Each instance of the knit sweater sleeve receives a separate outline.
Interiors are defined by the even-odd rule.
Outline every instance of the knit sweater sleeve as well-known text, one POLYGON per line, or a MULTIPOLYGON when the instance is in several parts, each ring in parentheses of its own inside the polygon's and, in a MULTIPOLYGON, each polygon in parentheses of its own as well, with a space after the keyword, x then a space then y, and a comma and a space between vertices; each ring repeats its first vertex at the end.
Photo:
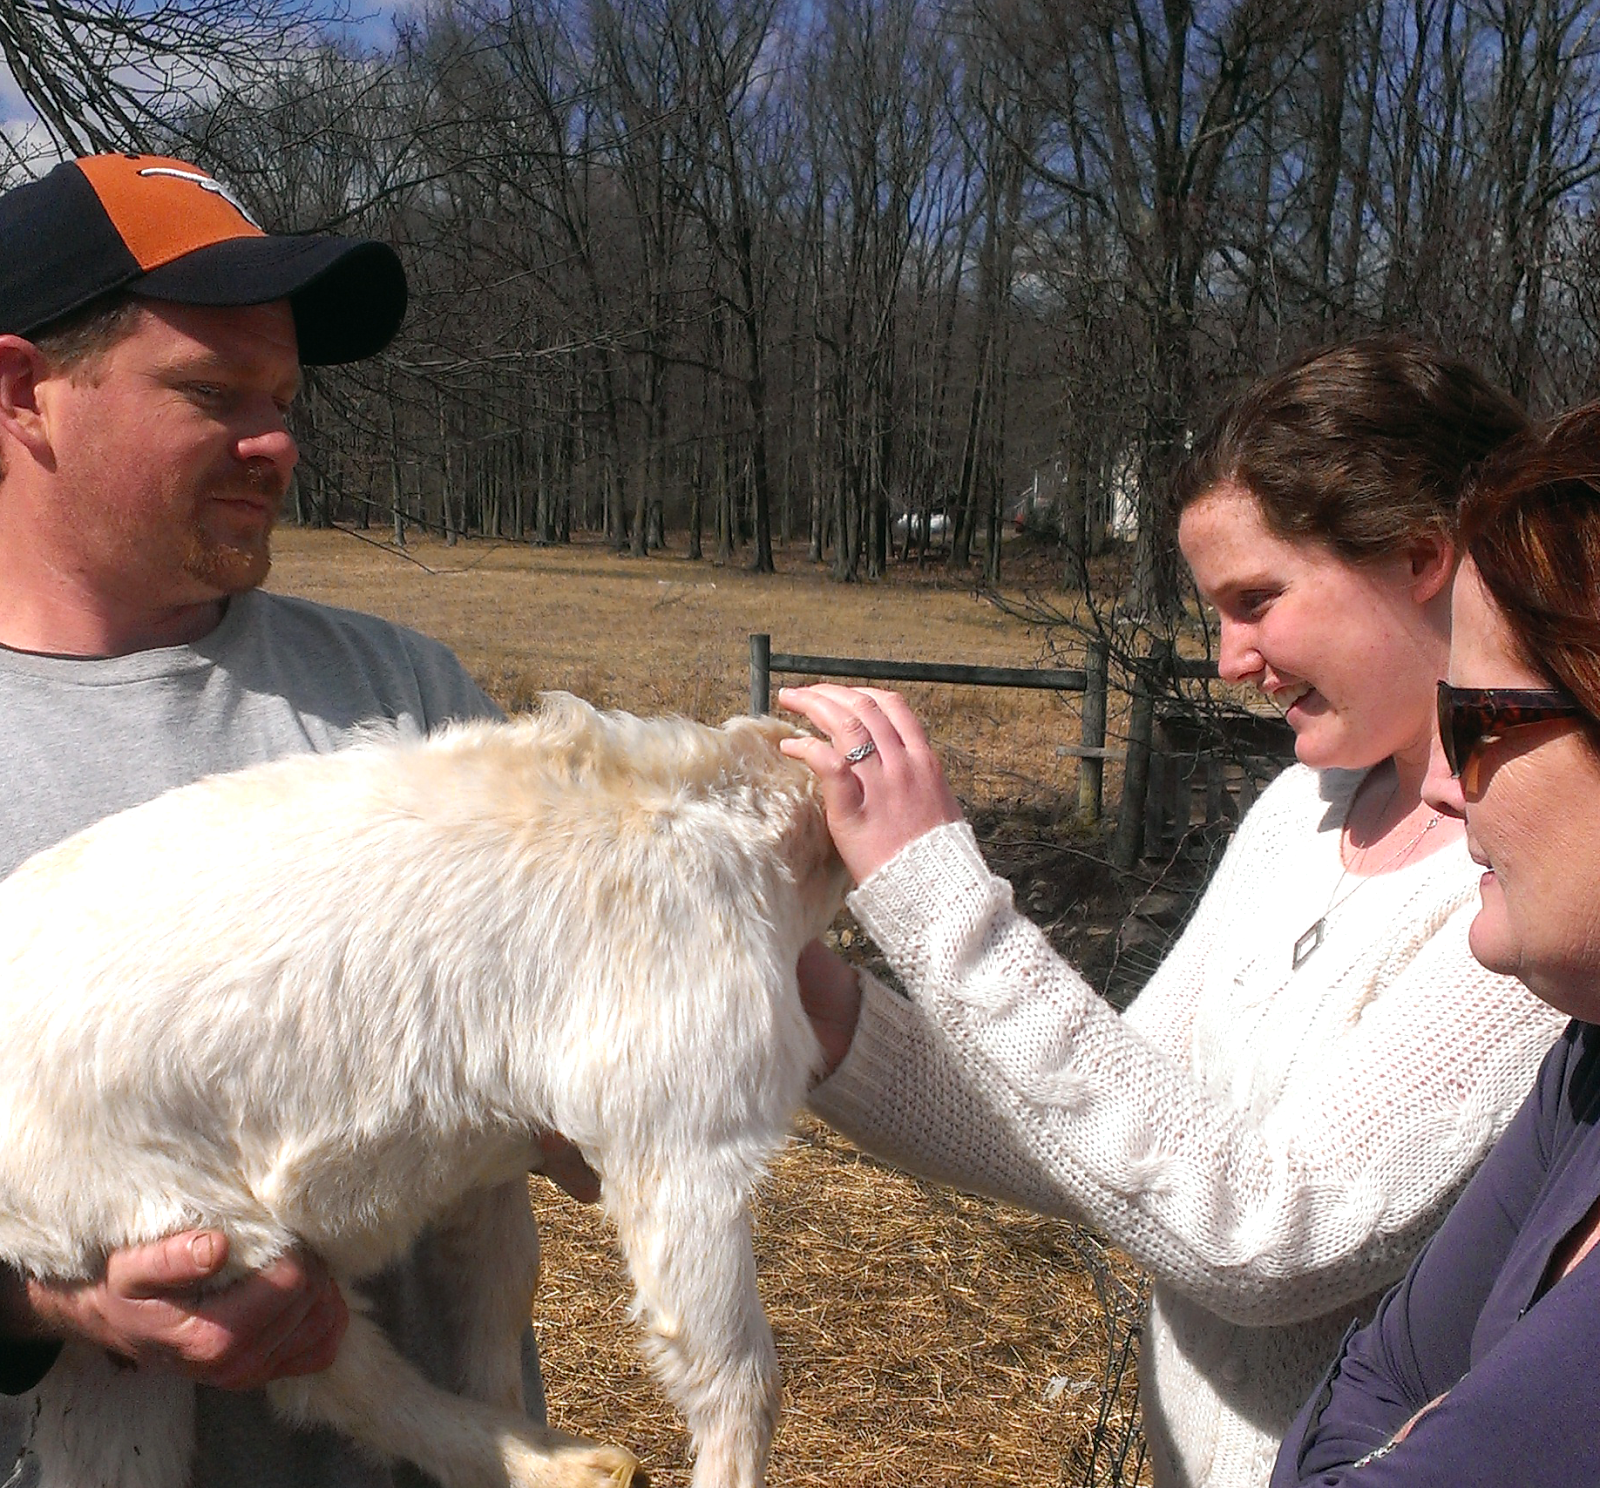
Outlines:
MULTIPOLYGON (((965 1061, 922 1003, 898 995, 869 973, 862 972, 862 1009, 850 1050, 836 1073, 812 1092, 811 1109, 853 1140, 908 1170, 1040 1212, 1057 1212, 1063 1201, 1057 1187, 996 1108, 977 1067, 965 1061)), ((1247 818, 1186 928, 1124 1017, 1130 1027, 1138 1026, 1154 1048, 1181 1063, 1202 987, 1202 961, 1218 918, 1209 907, 1225 899, 1240 852, 1248 853, 1253 822, 1247 818)), ((887 872, 898 873, 910 868, 915 855, 903 854, 887 872)), ((1063 961, 1061 971, 1077 976, 1063 961)))
POLYGON ((1301 1060, 1293 1089, 1264 1113, 1214 1094, 1193 1076, 1183 1048, 1197 998, 1206 938, 1220 933, 1215 914, 1199 915, 1136 1017, 1120 1018, 1013 908, 1009 886, 989 873, 968 827, 957 823, 921 837, 856 892, 851 905, 913 994, 911 1003, 869 982, 855 1044, 843 1067, 813 1095, 814 1109, 866 1146, 929 1176, 1093 1224, 1140 1262, 1214 1313, 1250 1326, 1309 1319, 1371 1294, 1397 1277, 1508 1119, 1562 1020, 1514 985, 1463 962, 1465 902, 1413 927, 1404 944, 1384 948, 1383 989, 1326 1057, 1301 1060))

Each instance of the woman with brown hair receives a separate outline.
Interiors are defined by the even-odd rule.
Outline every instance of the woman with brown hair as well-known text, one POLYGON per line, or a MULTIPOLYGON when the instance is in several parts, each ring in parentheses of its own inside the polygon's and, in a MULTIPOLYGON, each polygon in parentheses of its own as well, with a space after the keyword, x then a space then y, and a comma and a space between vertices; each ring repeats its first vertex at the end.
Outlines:
POLYGON ((1600 1476, 1600 1372, 1594 1365, 1600 1326, 1600 1259, 1590 1255, 1600 1232, 1600 404, 1590 404, 1506 449, 1477 479, 1463 507, 1464 561, 1455 581, 1449 679, 1437 688, 1441 742, 1425 791, 1434 808, 1465 824, 1468 850, 1484 871, 1469 933, 1472 951, 1485 966, 1517 977, 1572 1022, 1544 1061, 1534 1089, 1435 1237, 1368 1327, 1353 1336, 1287 1437, 1272 1483, 1334 1485, 1590 1485, 1600 1476))
POLYGON ((1202 594, 1221 617, 1220 674, 1270 696, 1295 730, 1298 760, 1249 812, 1186 932, 1138 999, 1119 1017, 1013 908, 1008 886, 988 872, 918 723, 894 694, 821 685, 781 695, 828 736, 792 745, 820 775, 836 841, 859 886, 850 903, 906 985, 909 1001, 816 947, 802 960, 802 987, 832 1073, 814 1093, 813 1108, 865 1146, 930 1176, 1094 1225, 1155 1274, 1141 1375, 1156 1484, 1256 1488, 1267 1480, 1280 1437, 1344 1331, 1405 1268, 1499 1133, 1559 1025, 1529 994, 1474 963, 1465 940, 1475 875, 1458 825, 1422 803, 1436 684, 1448 654, 1448 589, 1456 564, 1454 508, 1465 470, 1524 427, 1521 412, 1465 364, 1393 337, 1331 349, 1302 360, 1243 395, 1196 454, 1179 491, 1179 540, 1202 594))

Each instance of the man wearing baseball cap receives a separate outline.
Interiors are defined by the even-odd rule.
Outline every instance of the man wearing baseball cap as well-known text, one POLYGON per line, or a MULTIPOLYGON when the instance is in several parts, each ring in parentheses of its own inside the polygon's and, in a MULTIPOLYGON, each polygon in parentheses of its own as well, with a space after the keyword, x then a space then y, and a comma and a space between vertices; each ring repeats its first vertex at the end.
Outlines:
MULTIPOLYGON (((0 197, 0 779, 0 874, 93 821, 204 775, 295 752, 333 750, 376 720, 419 734, 448 719, 498 714, 445 647, 377 619, 259 591, 270 564, 269 536, 298 455, 286 422, 304 364, 348 362, 380 352, 398 329, 406 308, 406 278, 394 250, 379 242, 263 233, 224 185, 185 161, 114 154, 73 161, 0 197)), ((25 1400, 68 1335, 86 1336, 143 1367, 172 1368, 201 1381, 195 1486, 390 1488, 393 1475, 329 1433, 295 1433, 272 1417, 258 1388, 271 1378, 326 1368, 344 1331, 346 1304, 315 1257, 296 1255, 218 1292, 196 1290, 226 1262, 226 1237, 196 1232, 112 1255, 103 1277, 77 1285, 43 1284, 0 1268, 0 1483, 29 1483, 25 1400)), ((448 1374, 453 1340, 431 1300, 427 1247, 372 1286, 372 1305, 399 1345, 440 1380, 448 1374)), ((543 1414, 531 1335, 526 1351, 530 1409, 543 1414)))

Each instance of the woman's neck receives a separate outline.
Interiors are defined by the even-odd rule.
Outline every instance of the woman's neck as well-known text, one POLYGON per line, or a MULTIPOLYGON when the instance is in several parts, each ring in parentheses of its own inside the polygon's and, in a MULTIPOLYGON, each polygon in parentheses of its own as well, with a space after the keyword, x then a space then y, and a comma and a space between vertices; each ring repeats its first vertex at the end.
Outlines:
POLYGON ((1436 851, 1461 837, 1463 829, 1457 820, 1442 817, 1424 802, 1420 793, 1426 769, 1418 770, 1415 761, 1397 755, 1370 770, 1357 788, 1349 806, 1341 838, 1341 860, 1347 871, 1368 876, 1394 869, 1436 851))
POLYGON ((1387 763, 1399 783, 1399 798, 1415 805, 1421 802, 1422 789, 1428 773, 1433 742, 1433 733, 1431 727, 1425 737, 1416 744, 1396 752, 1387 763))

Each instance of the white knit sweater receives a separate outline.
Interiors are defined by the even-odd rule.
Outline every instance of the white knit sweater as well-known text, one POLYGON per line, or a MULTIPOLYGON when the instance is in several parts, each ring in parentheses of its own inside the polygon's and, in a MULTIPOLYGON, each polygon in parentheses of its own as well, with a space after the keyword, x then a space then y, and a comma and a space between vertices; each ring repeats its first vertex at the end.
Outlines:
POLYGON ((1014 909, 1009 885, 989 873, 965 824, 938 828, 911 844, 851 895, 850 905, 911 992, 910 1003, 867 976, 860 1024, 845 1063, 812 1096, 814 1110, 865 1147, 927 1176, 1095 1226, 1157 1278, 1141 1367, 1145 1424, 1158 1486, 1252 1488, 1267 1483, 1278 1441, 1329 1361, 1343 1331, 1402 1272, 1518 1105, 1563 1019, 1516 983, 1484 972, 1466 946, 1478 872, 1459 843, 1369 880, 1344 879, 1320 949, 1292 971, 1292 944, 1327 907, 1340 877, 1339 832, 1360 774, 1294 768, 1277 779, 1246 818, 1186 931, 1137 1001, 1119 1017, 1014 909))

